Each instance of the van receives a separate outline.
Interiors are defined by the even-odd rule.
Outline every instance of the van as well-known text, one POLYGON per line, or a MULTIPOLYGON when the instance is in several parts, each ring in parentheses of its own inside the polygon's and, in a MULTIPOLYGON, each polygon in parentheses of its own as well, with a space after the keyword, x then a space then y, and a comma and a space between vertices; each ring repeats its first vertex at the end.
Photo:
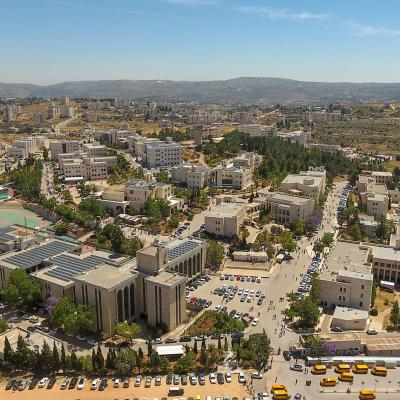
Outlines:
POLYGON ((330 378, 324 378, 320 380, 320 385, 324 387, 333 386, 334 386, 338 383, 337 382, 336 378, 332 377, 330 378))
POLYGON ((353 373, 358 374, 367 374, 368 372, 368 365, 364 364, 355 364, 353 368, 353 373))
POLYGON ((168 396, 172 396, 183 395, 184 393, 184 389, 179 387, 174 387, 174 386, 169 388, 168 396))
POLYGON ((347 364, 339 364, 335 367, 334 371, 339 374, 341 374, 345 372, 350 372, 350 366, 347 364))
POLYGON ((273 399, 280 400, 288 400, 290 397, 287 391, 283 390, 276 390, 273 394, 273 399))
POLYGON ((366 390, 364 389, 359 391, 359 399, 362 400, 372 400, 376 399, 376 397, 375 393, 371 390, 366 390))
POLYGON ((312 369, 311 368, 311 373, 314 374, 326 374, 327 369, 325 365, 314 365, 312 369))
POLYGON ((340 374, 338 378, 340 381, 347 382, 353 382, 353 376, 352 374, 348 372, 343 372, 345 373, 340 374))
POLYGON ((271 393, 275 393, 277 391, 283 391, 287 392, 288 390, 286 386, 281 384, 273 384, 271 388, 271 393))
POLYGON ((371 374, 379 376, 386 376, 387 374, 387 369, 384 367, 380 366, 376 366, 371 370, 371 374))

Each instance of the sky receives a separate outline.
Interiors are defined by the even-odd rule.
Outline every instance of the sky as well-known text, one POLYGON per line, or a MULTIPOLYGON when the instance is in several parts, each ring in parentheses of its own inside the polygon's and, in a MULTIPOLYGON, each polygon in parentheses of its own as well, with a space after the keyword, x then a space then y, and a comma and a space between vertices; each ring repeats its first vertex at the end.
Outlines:
POLYGON ((242 76, 277 77, 310 81, 385 82, 400 82, 400 0, 352 0, 97 0, 0 0, 0 82, 50 84, 65 81, 115 79, 210 80, 228 79, 242 76))

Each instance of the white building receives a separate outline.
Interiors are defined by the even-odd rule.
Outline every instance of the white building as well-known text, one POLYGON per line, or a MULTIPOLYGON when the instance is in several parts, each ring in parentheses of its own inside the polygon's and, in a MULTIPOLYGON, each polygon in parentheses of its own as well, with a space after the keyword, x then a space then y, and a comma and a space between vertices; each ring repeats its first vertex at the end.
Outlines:
POLYGON ((233 161, 233 166, 237 168, 245 168, 249 169, 254 172, 255 169, 261 164, 262 160, 262 156, 254 152, 248 152, 236 157, 233 161))
POLYGON ((208 185, 209 177, 209 173, 210 169, 208 167, 191 165, 192 164, 180 164, 182 165, 173 166, 171 169, 171 177, 172 181, 177 183, 184 184, 188 187, 193 188, 202 188, 208 185))
POLYGON ((245 204, 237 203, 227 203, 223 202, 219 204, 212 210, 205 215, 205 230, 209 233, 219 236, 229 237, 238 236, 241 226, 243 225, 246 214, 246 208, 245 204))
POLYGON ((252 184, 252 180, 253 174, 251 169, 231 166, 220 165, 216 167, 211 170, 210 179, 210 185, 217 187, 230 187, 243 190, 248 187, 252 184))
POLYGON ((183 147, 179 144, 172 141, 172 138, 168 137, 166 142, 160 141, 156 141, 152 142, 148 141, 143 143, 143 145, 139 154, 147 167, 151 168, 158 167, 165 167, 177 165, 181 164, 183 161, 183 147))
POLYGON ((50 148, 51 156, 53 160, 58 160, 59 153, 60 154, 68 154, 73 153, 79 150, 80 149, 80 145, 79 141, 73 140, 71 141, 64 140, 60 141, 50 141, 50 148))
POLYGON ((109 153, 107 147, 99 144, 93 143, 87 143, 82 145, 82 150, 87 153, 90 157, 96 157, 107 156, 109 153))

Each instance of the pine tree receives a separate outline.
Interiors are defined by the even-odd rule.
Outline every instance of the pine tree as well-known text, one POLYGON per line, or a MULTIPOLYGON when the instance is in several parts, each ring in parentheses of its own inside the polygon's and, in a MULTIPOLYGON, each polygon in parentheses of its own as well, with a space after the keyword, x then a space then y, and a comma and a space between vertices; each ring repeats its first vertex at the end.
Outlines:
POLYGON ((107 369, 113 369, 112 360, 112 350, 109 350, 106 357, 105 365, 107 369))
POLYGON ((92 349, 91 360, 94 373, 95 372, 99 372, 97 360, 97 356, 95 351, 94 348, 92 349))
POLYGON ((53 342, 53 358, 52 363, 54 370, 56 373, 60 370, 61 364, 59 353, 56 344, 54 340, 53 342))
POLYGON ((203 336, 202 341, 202 347, 201 345, 202 349, 205 348, 206 348, 206 341, 205 336, 203 336))
POLYGON ((400 321, 400 314, 399 305, 397 300, 395 300, 392 307, 390 315, 390 321, 394 328, 397 329, 398 329, 400 321))
POLYGON ((222 344, 220 336, 218 339, 218 349, 221 350, 222 348, 222 344))
POLYGON ((53 363, 53 356, 52 352, 48 343, 44 340, 40 355, 40 357, 41 369, 45 371, 49 371, 52 369, 53 363))
POLYGON ((197 340, 196 339, 194 343, 193 352, 196 354, 198 354, 198 349, 197 340))
POLYGON ((224 338, 224 350, 226 353, 229 349, 228 341, 226 335, 224 338))
POLYGON ((103 371, 104 369, 104 357, 102 353, 101 347, 99 345, 97 348, 97 355, 96 353, 97 359, 97 365, 99 372, 103 371))
POLYGON ((74 350, 73 352, 72 350, 70 358, 71 365, 71 369, 75 371, 78 371, 79 369, 79 362, 76 354, 74 350))
POLYGON ((206 347, 202 347, 199 360, 203 367, 206 367, 208 362, 208 355, 206 349, 206 347))
POLYGON ((4 362, 9 363, 11 364, 13 361, 14 352, 6 335, 4 343, 4 347, 3 354, 4 362))
POLYGON ((60 359, 60 365, 64 373, 66 372, 68 368, 67 367, 67 359, 65 351, 64 343, 62 343, 60 359))
POLYGON ((138 359, 139 357, 142 361, 144 356, 142 348, 139 348, 138 351, 138 359))

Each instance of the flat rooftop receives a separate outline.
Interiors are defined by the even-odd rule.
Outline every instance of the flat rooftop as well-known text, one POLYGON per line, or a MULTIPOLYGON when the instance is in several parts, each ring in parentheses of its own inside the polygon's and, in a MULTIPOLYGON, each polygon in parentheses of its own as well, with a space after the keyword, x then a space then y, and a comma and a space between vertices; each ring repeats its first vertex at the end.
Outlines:
POLYGON ((368 248, 357 243, 349 241, 338 240, 334 246, 327 260, 325 268, 321 274, 321 279, 331 280, 335 280, 339 272, 344 273, 358 274, 362 273, 371 275, 371 265, 366 263, 368 252, 368 248))
POLYGON ((182 282, 186 281, 185 277, 176 273, 166 272, 168 271, 164 271, 157 274, 159 275, 154 276, 150 276, 146 278, 146 282, 151 282, 155 284, 170 287, 170 286, 174 286, 182 282))
POLYGON ((263 192, 263 197, 255 198, 254 200, 255 202, 272 201, 283 204, 287 204, 302 205, 308 203, 306 202, 314 201, 311 199, 297 196, 293 196, 282 192, 263 192))
POLYGON ((352 308, 336 306, 334 311, 333 318, 349 321, 359 319, 367 319, 368 317, 368 311, 352 308))
POLYGON ((191 251, 204 245, 204 240, 196 239, 192 237, 189 237, 184 239, 177 239, 167 243, 163 245, 167 250, 168 257, 168 261, 171 261, 189 253, 191 251))
POLYGON ((234 203, 221 202, 212 210, 205 216, 207 217, 211 217, 215 218, 224 217, 235 217, 245 206, 244 204, 234 203))
POLYGON ((400 260, 400 250, 398 250, 392 247, 386 246, 381 246, 365 244, 372 249, 373 258, 375 258, 385 260, 395 261, 399 262, 400 260))
POLYGON ((308 186, 319 186, 322 180, 322 174, 324 173, 318 173, 321 174, 317 176, 318 172, 316 172, 316 175, 310 175, 306 172, 299 174, 291 174, 287 175, 285 179, 282 182, 282 184, 300 184, 308 186))

